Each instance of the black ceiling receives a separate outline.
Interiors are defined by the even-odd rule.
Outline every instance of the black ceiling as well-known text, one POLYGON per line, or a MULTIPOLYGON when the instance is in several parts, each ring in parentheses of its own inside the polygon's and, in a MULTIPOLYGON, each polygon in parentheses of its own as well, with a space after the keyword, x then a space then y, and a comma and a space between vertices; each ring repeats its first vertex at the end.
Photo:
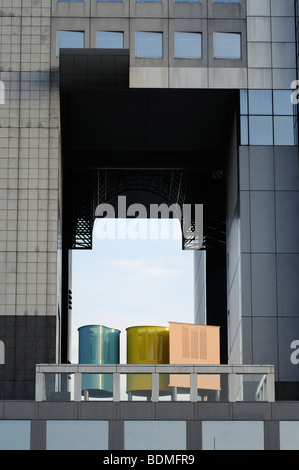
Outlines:
MULTIPOLYGON (((118 172, 118 180, 128 176, 128 170, 139 181, 144 172, 163 171, 167 182, 175 176, 178 182, 182 174, 189 183, 185 196, 190 201, 204 204, 210 220, 204 225, 211 228, 214 235, 224 241, 223 228, 225 217, 224 175, 229 142, 238 94, 235 90, 180 89, 151 89, 129 88, 129 55, 127 50, 107 51, 95 49, 62 50, 60 58, 60 85, 62 161, 64 188, 64 225, 68 248, 91 247, 91 233, 94 220, 94 209, 102 200, 98 201, 100 182, 104 181, 109 171, 118 172), (84 240, 82 246, 75 241, 80 230, 84 240)), ((131 189, 140 189, 137 183, 131 189)), ((154 175, 154 181, 162 177, 154 175)), ((182 197, 181 186, 177 189, 182 197)))

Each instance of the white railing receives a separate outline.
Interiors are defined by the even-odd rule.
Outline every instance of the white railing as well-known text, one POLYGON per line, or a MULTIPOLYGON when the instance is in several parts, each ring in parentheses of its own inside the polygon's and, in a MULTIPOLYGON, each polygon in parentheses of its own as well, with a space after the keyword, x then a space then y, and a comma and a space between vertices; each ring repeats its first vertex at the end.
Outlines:
POLYGON ((191 402, 204 401, 214 401, 231 402, 242 401, 251 402, 258 401, 275 402, 275 383, 274 366, 258 365, 151 365, 124 365, 88 365, 76 364, 58 365, 46 364, 36 366, 36 401, 64 400, 77 402, 92 399, 115 402, 137 400, 145 400, 154 402, 165 401, 187 401, 191 402), (92 386, 87 382, 92 380, 92 386))

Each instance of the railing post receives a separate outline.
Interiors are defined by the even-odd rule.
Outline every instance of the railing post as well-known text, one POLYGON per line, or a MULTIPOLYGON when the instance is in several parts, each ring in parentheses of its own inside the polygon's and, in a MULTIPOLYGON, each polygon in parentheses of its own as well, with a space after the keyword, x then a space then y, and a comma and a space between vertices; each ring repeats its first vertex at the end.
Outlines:
POLYGON ((190 373, 190 401, 192 402, 196 402, 197 400, 197 373, 190 373))
POLYGON ((159 400, 159 374, 157 373, 152 373, 152 402, 158 402, 159 400))
POLYGON ((236 374, 234 373, 229 373, 228 378, 228 401, 231 402, 236 402, 236 374))
POLYGON ((120 373, 113 372, 113 401, 115 402, 119 402, 120 400, 120 373))
POLYGON ((80 402, 81 400, 81 389, 82 377, 82 373, 78 372, 77 371, 74 375, 74 401, 76 402, 80 402))
POLYGON ((43 398, 43 389, 42 391, 43 385, 43 373, 37 372, 36 374, 35 393, 35 399, 37 402, 41 402, 43 398))
POLYGON ((267 398, 268 402, 275 402, 275 374, 273 373, 269 373, 267 376, 267 398))

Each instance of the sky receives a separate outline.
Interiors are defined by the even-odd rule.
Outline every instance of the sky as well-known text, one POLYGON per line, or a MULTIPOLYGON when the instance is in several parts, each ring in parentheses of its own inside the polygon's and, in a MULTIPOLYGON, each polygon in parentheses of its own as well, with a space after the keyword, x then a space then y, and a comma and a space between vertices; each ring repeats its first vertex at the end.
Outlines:
POLYGON ((193 252, 182 250, 181 234, 178 221, 164 220, 165 221, 127 220, 112 219, 108 223, 107 219, 96 219, 93 235, 93 250, 73 250, 72 294, 73 292, 72 311, 72 363, 78 363, 78 327, 91 324, 102 325, 120 330, 120 363, 126 363, 126 327, 144 325, 167 326, 169 321, 193 323, 194 319, 193 282, 193 252))

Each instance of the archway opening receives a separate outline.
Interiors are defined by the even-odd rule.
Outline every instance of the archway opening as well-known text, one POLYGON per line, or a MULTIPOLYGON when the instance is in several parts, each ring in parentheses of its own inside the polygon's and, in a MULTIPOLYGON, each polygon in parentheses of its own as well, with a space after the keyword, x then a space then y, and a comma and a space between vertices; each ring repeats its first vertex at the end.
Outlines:
POLYGON ((120 330, 120 363, 126 363, 126 328, 137 325, 157 325, 167 327, 169 321, 193 323, 194 319, 193 251, 182 250, 181 227, 177 219, 97 219, 93 228, 93 250, 74 250, 72 254, 72 282, 73 288, 72 311, 72 362, 78 362, 78 328, 84 325, 102 325, 120 330))

